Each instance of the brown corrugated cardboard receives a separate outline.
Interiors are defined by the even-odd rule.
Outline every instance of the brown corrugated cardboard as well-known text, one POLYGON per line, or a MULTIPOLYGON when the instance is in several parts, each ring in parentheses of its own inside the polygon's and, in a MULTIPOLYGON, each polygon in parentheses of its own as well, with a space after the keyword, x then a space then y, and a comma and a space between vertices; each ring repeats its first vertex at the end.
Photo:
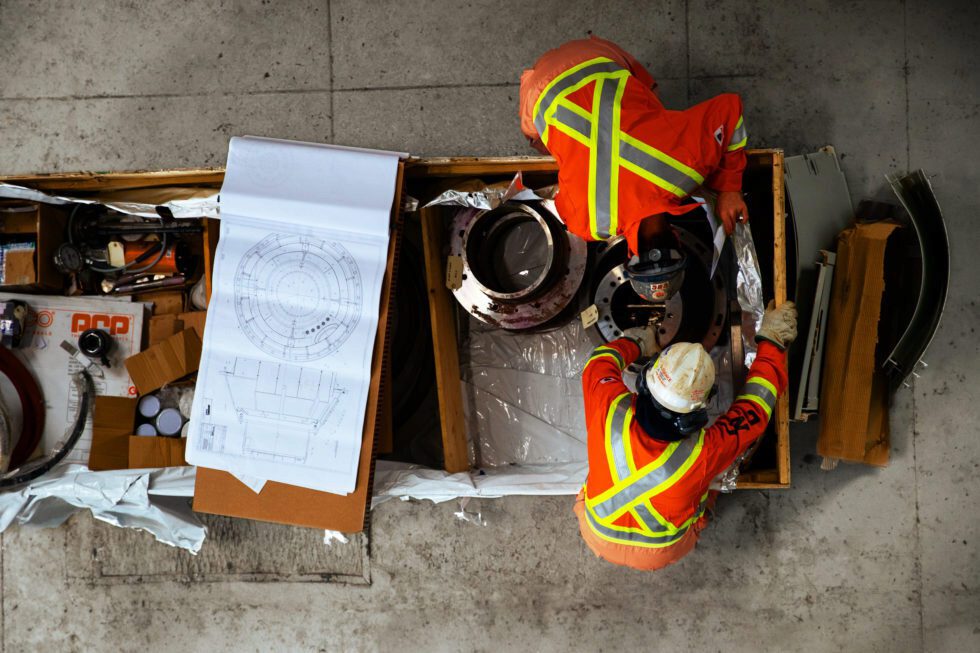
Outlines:
POLYGON ((390 240, 386 267, 381 292, 378 323, 371 369, 371 382, 367 399, 356 486, 354 492, 346 496, 342 496, 274 482, 267 482, 258 495, 227 472, 197 467, 194 506, 195 511, 345 532, 358 532, 364 530, 367 507, 370 501, 378 420, 381 407, 379 402, 384 359, 388 352, 388 320, 394 269, 393 260, 401 230, 396 216, 401 196, 402 168, 400 164, 396 187, 393 217, 396 225, 390 240))
POLYGON ((141 436, 131 435, 128 441, 128 468, 136 469, 166 467, 187 465, 184 456, 186 442, 185 438, 179 438, 152 436, 141 436))
POLYGON ((126 359, 125 365, 140 395, 149 393, 188 375, 197 370, 200 361, 201 349, 201 339, 193 328, 181 331, 162 342, 126 359))
POLYGON ((185 329, 193 328, 202 340, 205 326, 206 311, 197 311, 177 314, 154 315, 149 322, 148 346, 153 346, 162 342, 171 336, 185 329))
POLYGON ((129 439, 134 430, 137 402, 136 398, 105 396, 97 396, 94 402, 92 443, 88 465, 90 469, 98 471, 103 470, 126 469, 129 465, 129 439))
POLYGON ((35 252, 9 252, 6 267, 7 275, 4 288, 11 291, 30 292, 63 290, 65 278, 54 265, 54 255, 57 247, 63 242, 67 211, 64 207, 20 200, 0 200, 0 208, 14 208, 19 210, 4 213, 0 223, 0 236, 6 235, 33 236, 35 252))
POLYGON ((838 251, 829 312, 820 401, 822 407, 817 452, 823 457, 877 465, 887 465, 889 453, 889 433, 887 383, 875 359, 884 284, 884 264, 887 241, 899 225, 889 222, 861 224, 841 233, 838 238, 838 251))

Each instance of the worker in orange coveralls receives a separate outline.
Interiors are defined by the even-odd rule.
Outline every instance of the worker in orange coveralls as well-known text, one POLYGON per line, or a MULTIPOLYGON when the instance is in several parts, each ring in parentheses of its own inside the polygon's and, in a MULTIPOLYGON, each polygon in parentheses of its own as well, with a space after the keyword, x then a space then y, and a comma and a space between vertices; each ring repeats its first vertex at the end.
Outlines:
MULTIPOLYGON (((686 213, 698 205, 688 197, 702 186, 717 193, 716 212, 730 235, 737 221, 749 219, 741 191, 747 136, 743 123, 741 98, 734 94, 723 94, 683 111, 666 110, 656 95, 656 81, 637 60, 612 43, 595 37, 569 42, 543 55, 521 78, 520 97, 521 129, 534 147, 555 157, 559 167, 557 210, 571 232, 587 240, 604 240, 620 234, 626 237, 633 260, 626 266, 643 268, 647 262, 666 279, 684 269, 679 259, 673 268, 666 258, 669 250, 679 250, 676 235, 668 228, 668 215, 686 213)), ((653 302, 665 299, 663 293, 648 297, 643 287, 633 284, 638 293, 653 302)))
POLYGON ((597 348, 584 368, 583 381, 588 438, 589 474, 575 505, 581 535, 594 554, 610 562, 644 570, 656 570, 677 561, 692 550, 706 522, 705 510, 711 506, 717 493, 708 488, 764 432, 779 397, 787 385, 785 349, 797 336, 795 304, 788 302, 775 309, 770 303, 757 335, 758 351, 743 388, 727 412, 708 427, 706 406, 714 389, 715 369, 712 359, 699 343, 674 343, 659 353, 653 328, 639 327, 625 330, 624 337, 597 348), (632 394, 622 380, 622 371, 641 356, 653 357, 637 378, 638 394, 632 394))

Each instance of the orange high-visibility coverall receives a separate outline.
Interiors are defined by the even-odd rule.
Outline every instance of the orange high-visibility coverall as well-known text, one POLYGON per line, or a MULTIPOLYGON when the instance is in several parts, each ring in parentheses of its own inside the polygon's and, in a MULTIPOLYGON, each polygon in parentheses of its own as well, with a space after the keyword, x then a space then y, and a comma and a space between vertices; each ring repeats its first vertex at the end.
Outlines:
POLYGON ((679 444, 657 439, 657 433, 647 433, 634 418, 637 396, 629 392, 622 379, 622 370, 640 356, 638 347, 632 340, 620 339, 596 349, 582 374, 588 437, 589 475, 575 505, 582 537, 593 552, 610 562, 645 570, 659 569, 680 559, 694 548, 699 533, 706 523, 705 511, 715 498, 707 489, 714 478, 723 472, 764 432, 779 395, 786 391, 787 375, 784 352, 770 342, 759 342, 756 359, 749 372, 745 386, 728 411, 700 433, 691 434, 679 444), (690 452, 672 477, 665 481, 658 479, 656 487, 638 497, 631 507, 604 526, 595 520, 596 511, 588 506, 608 495, 629 490, 663 469, 672 448, 677 452, 689 444, 690 452), (617 442, 628 436, 627 442, 619 450, 630 457, 626 464, 615 461, 617 442), (652 531, 661 537, 647 537, 642 533, 652 531), (625 411, 620 419, 616 419, 616 410, 625 411), (674 531, 671 537, 662 537, 668 530, 674 531))
POLYGON ((570 231, 587 240, 603 240, 620 233, 626 236, 631 252, 637 253, 639 222, 652 215, 685 213, 697 205, 688 197, 701 184, 715 191, 741 191, 746 141, 740 96, 725 93, 684 111, 666 110, 655 93, 656 81, 633 57, 611 42, 594 37, 570 42, 546 53, 521 77, 520 98, 521 129, 534 146, 552 154, 559 164, 559 192, 556 199, 557 209, 570 231), (595 79, 582 80, 591 70, 596 72, 595 79))

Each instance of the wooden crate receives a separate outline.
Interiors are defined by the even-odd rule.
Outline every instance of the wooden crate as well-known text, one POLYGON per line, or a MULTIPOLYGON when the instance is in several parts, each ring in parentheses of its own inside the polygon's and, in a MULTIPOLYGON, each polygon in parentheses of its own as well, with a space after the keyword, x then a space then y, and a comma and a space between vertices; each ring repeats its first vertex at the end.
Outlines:
MULTIPOLYGON (((439 210, 421 209, 427 285, 434 343, 437 390, 446 470, 454 473, 469 469, 465 421, 463 415, 458 351, 444 343, 456 341, 457 303, 445 285, 444 226, 439 210)), ((468 157, 410 159, 405 166, 407 192, 417 197, 427 189, 448 186, 463 179, 477 177, 487 181, 509 180, 516 172, 523 172, 528 186, 555 181, 557 170, 554 160, 548 157, 468 157)), ((182 185, 220 188, 225 172, 218 168, 97 173, 83 172, 9 176, 0 177, 0 181, 34 188, 48 192, 75 193, 182 185)), ((751 166, 771 170, 773 236, 772 277, 776 303, 785 302, 787 285, 783 175, 783 154, 781 150, 747 150, 751 166)), ((788 396, 779 399, 774 419, 766 436, 776 438, 776 463, 771 469, 758 469, 742 474, 738 489, 767 489, 786 488, 790 486, 788 396)), ((215 221, 207 220, 203 248, 213 256, 217 230, 215 221)), ((210 277, 210 256, 205 256, 205 274, 210 277)))
MULTIPOLYGON (((455 299, 445 283, 445 209, 436 207, 420 209, 426 276, 435 360, 437 391, 446 471, 454 473, 469 470, 468 446, 460 383, 460 367, 458 350, 445 344, 456 342, 457 321, 461 316, 455 299)), ((549 157, 491 157, 487 158, 435 158, 410 160, 406 166, 409 193, 424 199, 460 180, 476 178, 489 182, 508 180, 520 171, 529 187, 535 185, 532 180, 554 183, 558 165, 549 157)), ((786 219, 783 180, 783 152, 777 149, 747 150, 750 169, 764 172, 760 178, 767 184, 772 203, 772 259, 771 278, 772 292, 777 303, 786 301, 786 219)), ((770 468, 752 469, 743 473, 739 480, 738 489, 776 489, 790 487, 788 394, 779 399, 773 420, 765 437, 775 439, 775 464, 770 468)), ((761 249, 763 244, 757 240, 756 245, 761 249)))

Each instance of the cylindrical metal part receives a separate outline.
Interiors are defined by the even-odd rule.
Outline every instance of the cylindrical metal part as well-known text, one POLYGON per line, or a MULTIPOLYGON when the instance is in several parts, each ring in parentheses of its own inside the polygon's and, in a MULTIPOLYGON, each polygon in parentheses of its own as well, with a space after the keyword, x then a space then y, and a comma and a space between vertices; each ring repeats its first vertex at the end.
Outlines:
POLYGON ((161 410, 155 421, 156 428, 160 435, 171 437, 179 435, 184 422, 183 418, 180 413, 176 408, 166 408, 161 410))

